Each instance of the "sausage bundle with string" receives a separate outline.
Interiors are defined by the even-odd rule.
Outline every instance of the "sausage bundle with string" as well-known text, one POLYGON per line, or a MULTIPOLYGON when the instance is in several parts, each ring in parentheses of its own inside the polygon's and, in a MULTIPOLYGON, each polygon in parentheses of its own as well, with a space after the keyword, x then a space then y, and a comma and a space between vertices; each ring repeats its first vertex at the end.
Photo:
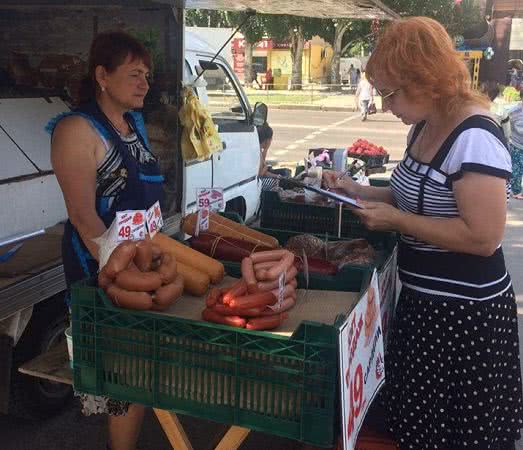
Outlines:
POLYGON ((206 299, 206 307, 202 314, 202 318, 207 321, 226 325, 254 330, 269 330, 279 327, 288 316, 287 311, 295 306, 296 300, 297 277, 298 271, 295 265, 295 257, 292 252, 282 249, 254 253, 250 256, 243 259, 241 263, 242 278, 226 288, 212 288, 206 299), (285 285, 283 289, 283 300, 279 304, 278 299, 280 295, 279 284, 280 276, 285 273, 285 285))

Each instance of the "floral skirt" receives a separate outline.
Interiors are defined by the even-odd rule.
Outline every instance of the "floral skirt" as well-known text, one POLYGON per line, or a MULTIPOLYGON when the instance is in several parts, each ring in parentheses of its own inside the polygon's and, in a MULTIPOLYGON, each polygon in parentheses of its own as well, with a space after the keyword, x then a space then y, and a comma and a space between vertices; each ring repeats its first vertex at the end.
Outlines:
POLYGON ((79 397, 82 407, 82 415, 89 416, 95 414, 107 414, 113 416, 126 416, 131 403, 129 402, 112 399, 107 397, 91 395, 92 394, 75 393, 75 396, 79 397))

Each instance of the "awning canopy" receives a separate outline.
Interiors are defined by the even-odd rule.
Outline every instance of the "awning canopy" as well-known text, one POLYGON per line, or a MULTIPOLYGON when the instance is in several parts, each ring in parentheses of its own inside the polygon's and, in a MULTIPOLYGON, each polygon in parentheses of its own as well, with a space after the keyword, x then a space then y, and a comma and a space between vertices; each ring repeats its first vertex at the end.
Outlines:
POLYGON ((186 0, 186 8, 193 9, 207 9, 240 11, 248 9, 252 9, 263 14, 284 14, 300 16, 326 18, 342 18, 391 20, 399 17, 399 15, 385 5, 379 0, 186 0))

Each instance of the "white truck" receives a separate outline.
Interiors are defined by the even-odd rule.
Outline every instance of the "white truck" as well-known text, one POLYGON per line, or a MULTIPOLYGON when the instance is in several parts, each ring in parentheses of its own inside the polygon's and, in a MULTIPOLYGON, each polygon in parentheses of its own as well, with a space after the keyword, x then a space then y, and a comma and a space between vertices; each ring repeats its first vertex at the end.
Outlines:
POLYGON ((144 110, 151 145, 160 159, 164 176, 168 209, 163 212, 166 232, 176 234, 181 216, 196 209, 196 189, 202 187, 223 187, 227 210, 234 211, 247 220, 254 216, 260 195, 257 177, 260 153, 255 124, 264 123, 267 108, 260 104, 254 112, 234 73, 223 58, 218 57, 212 62, 216 51, 195 35, 183 33, 183 15, 169 5, 151 2, 97 1, 64 2, 60 7, 57 2, 31 1, 2 2, 0 9, 0 201, 2 208, 0 218, 0 359, 0 411, 23 415, 43 415, 61 406, 71 393, 70 387, 18 374, 18 366, 61 341, 67 322, 67 312, 63 299, 65 284, 61 262, 61 227, 67 217, 62 195, 50 163, 50 138, 44 128, 49 119, 71 108, 75 92, 86 69, 87 56, 91 40, 97 32, 116 28, 125 30, 144 40, 151 50, 155 66, 154 79, 144 110), (195 88, 200 100, 208 106, 223 143, 223 150, 204 161, 181 161, 177 112, 180 105, 180 79, 191 80, 204 69, 204 86, 195 88))
POLYGON ((165 180, 166 203, 164 231, 170 234, 178 233, 181 216, 196 209, 196 187, 219 187, 224 189, 226 208, 249 220, 255 213, 259 197, 258 179, 259 145, 255 125, 263 123, 268 115, 266 105, 259 104, 252 108, 234 73, 222 57, 214 58, 214 51, 198 37, 184 35, 184 11, 186 7, 241 10, 255 8, 262 13, 303 15, 307 16, 388 19, 395 15, 378 0, 300 0, 298 7, 291 2, 247 0, 4 0, 0 4, 0 182, 0 379, 0 412, 27 417, 47 417, 62 407, 73 394, 69 386, 48 380, 61 379, 50 375, 47 380, 19 374, 19 367, 60 343, 67 325, 67 310, 63 300, 65 284, 61 259, 61 235, 66 212, 61 193, 51 167, 49 155, 50 139, 43 129, 47 121, 59 113, 70 109, 80 82, 86 71, 86 60, 90 42, 98 32, 111 29, 122 29, 134 34, 150 48, 155 66, 153 83, 143 111, 152 147, 159 157, 165 180), (208 105, 224 145, 223 150, 204 161, 182 161, 180 149, 181 127, 176 115, 181 103, 182 80, 189 80, 203 71, 207 86, 195 88, 200 100, 208 105))

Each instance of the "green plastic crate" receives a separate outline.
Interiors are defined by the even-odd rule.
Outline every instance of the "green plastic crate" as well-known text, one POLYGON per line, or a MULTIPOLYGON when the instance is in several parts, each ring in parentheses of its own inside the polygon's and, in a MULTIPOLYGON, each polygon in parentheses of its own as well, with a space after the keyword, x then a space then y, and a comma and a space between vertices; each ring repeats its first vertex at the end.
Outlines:
MULTIPOLYGON (((341 316, 334 326, 303 321, 293 335, 289 337, 144 312, 126 310, 114 307, 102 291, 86 280, 72 286, 72 326, 74 349, 74 386, 77 391, 133 402, 228 424, 232 424, 297 440, 317 446, 330 447, 334 445, 338 419, 337 335, 341 316)), ((368 277, 360 284, 368 283, 368 277)))
MULTIPOLYGON (((363 278, 375 267, 380 270, 395 248, 397 237, 395 233, 385 232, 372 232, 367 235, 366 238, 376 251, 377 255, 376 263, 373 265, 347 265, 335 275, 326 275, 310 273, 308 283, 304 274, 300 273, 297 278, 299 288, 303 289, 339 291, 352 292, 359 291, 363 278)), ((277 230, 261 228, 253 228, 256 230, 276 238, 279 242, 281 246, 285 246, 288 240, 293 237, 304 233, 281 230, 277 230)), ((237 262, 227 261, 222 261, 226 271, 230 276, 238 278, 241 276, 241 264, 237 262)), ((339 240, 341 239, 327 235, 314 235, 330 242, 339 240)), ((343 238, 340 240, 349 240, 353 238, 343 238)))
MULTIPOLYGON (((269 191, 262 191, 260 224, 262 228, 293 231, 323 235, 327 233, 333 236, 338 236, 338 226, 339 208, 334 206, 321 206, 300 202, 282 201, 277 192, 269 191)), ((363 225, 357 217, 347 208, 343 208, 342 213, 342 218, 341 237, 367 237, 370 233, 363 225)))

